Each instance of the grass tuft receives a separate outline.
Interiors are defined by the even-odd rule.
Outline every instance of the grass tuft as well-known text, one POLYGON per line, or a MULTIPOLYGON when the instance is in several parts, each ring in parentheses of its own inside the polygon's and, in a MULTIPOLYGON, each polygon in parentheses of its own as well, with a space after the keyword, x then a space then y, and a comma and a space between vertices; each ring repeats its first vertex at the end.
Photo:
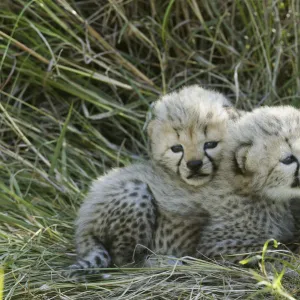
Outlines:
POLYGON ((73 223, 78 208, 91 181, 112 167, 122 166, 147 157, 147 146, 144 128, 145 119, 151 104, 159 95, 183 85, 197 83, 224 92, 239 108, 248 109, 264 104, 274 105, 289 104, 300 107, 299 54, 299 1, 235 1, 227 0, 207 1, 161 1, 31 0, 1 0, 0 7, 0 239, 0 282, 2 269, 5 273, 4 299, 145 299, 149 298, 168 299, 298 299, 300 292, 299 278, 288 276, 287 269, 299 272, 299 257, 295 257, 285 271, 275 270, 271 278, 264 268, 265 248, 262 257, 262 269, 254 271, 243 267, 229 266, 188 258, 183 259, 187 264, 183 266, 179 264, 173 268, 105 270, 112 275, 105 280, 93 279, 88 284, 67 282, 59 272, 74 260, 73 223))

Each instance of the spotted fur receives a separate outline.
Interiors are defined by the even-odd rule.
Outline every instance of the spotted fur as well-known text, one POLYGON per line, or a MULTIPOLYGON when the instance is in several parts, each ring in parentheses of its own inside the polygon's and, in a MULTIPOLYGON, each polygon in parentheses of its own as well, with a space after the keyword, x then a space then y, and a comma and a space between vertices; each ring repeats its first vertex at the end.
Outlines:
POLYGON ((216 92, 205 90, 197 86, 191 86, 163 97, 156 104, 154 110, 154 119, 149 123, 148 131, 151 144, 152 161, 141 164, 135 164, 125 168, 116 169, 94 181, 88 194, 80 209, 76 225, 76 240, 78 260, 75 265, 73 274, 77 274, 79 270, 95 269, 115 265, 119 266, 143 264, 148 253, 148 249, 157 253, 178 256, 195 253, 200 231, 207 220, 209 213, 199 205, 199 199, 190 197, 215 177, 221 160, 222 150, 226 135, 228 122, 237 116, 224 96, 216 92), (190 169, 186 166, 189 161, 202 161, 201 167, 190 169), (181 145, 182 151, 173 151, 172 146, 181 145), (212 142, 216 142, 208 147, 204 146, 212 142))

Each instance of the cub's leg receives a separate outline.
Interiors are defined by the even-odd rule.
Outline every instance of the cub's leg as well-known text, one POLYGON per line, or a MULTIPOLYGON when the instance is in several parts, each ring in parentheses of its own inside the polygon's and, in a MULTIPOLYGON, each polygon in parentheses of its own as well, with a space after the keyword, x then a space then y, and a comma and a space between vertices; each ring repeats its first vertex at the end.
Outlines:
POLYGON ((151 245, 155 228, 157 210, 151 193, 145 183, 136 180, 136 181, 127 182, 124 187, 127 192, 122 196, 116 201, 111 213, 112 217, 107 220, 107 226, 109 230, 106 241, 107 241, 113 264, 118 266, 122 266, 130 264, 136 265, 144 262, 146 256, 151 245))
POLYGON ((111 257, 107 249, 93 232, 94 232, 92 224, 86 224, 88 225, 79 229, 76 234, 77 250, 77 259, 76 263, 70 266, 68 272, 65 273, 66 276, 70 278, 75 278, 79 275, 88 275, 96 273, 97 268, 106 268, 110 266, 111 262, 111 257))
POLYGON ((94 273, 96 268, 105 268, 113 265, 122 266, 143 261, 146 255, 146 250, 150 247, 156 219, 156 207, 151 193, 146 184, 140 181, 135 180, 119 184, 109 191, 102 192, 100 199, 95 199, 95 194, 88 196, 80 211, 77 222, 76 241, 78 258, 77 263, 70 267, 75 270, 84 269, 85 273, 94 273))

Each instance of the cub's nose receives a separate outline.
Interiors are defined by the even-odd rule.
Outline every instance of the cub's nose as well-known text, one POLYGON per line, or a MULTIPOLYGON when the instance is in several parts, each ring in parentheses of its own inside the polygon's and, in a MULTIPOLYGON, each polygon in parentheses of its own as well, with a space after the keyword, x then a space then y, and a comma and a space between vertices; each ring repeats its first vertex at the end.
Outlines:
POLYGON ((190 170, 195 171, 199 170, 202 166, 203 164, 202 160, 192 160, 187 162, 187 166, 190 170))

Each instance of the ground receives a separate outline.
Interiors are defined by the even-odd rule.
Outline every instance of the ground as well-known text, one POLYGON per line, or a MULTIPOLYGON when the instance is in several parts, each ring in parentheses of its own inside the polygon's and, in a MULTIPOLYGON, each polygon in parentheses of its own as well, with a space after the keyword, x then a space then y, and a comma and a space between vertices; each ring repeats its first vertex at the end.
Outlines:
MULTIPOLYGON (((289 104, 299 107, 299 99, 299 19, 300 5, 298 1, 232 1, 228 0, 178 1, 152 1, 41 0, 37 1, 3 0, 0 5, 0 240, 1 269, 5 271, 4 299, 102 299, 106 298, 135 299, 157 298, 162 299, 188 298, 197 299, 244 299, 250 295, 256 299, 295 299, 299 297, 300 281, 286 276, 268 277, 264 270, 253 270, 236 266, 220 266, 213 262, 187 259, 188 264, 154 269, 139 269, 107 270, 111 276, 106 279, 93 278, 88 284, 67 282, 59 272, 74 260, 73 219, 91 181, 112 167, 122 166, 147 157, 145 123, 151 115, 151 104, 159 95, 186 84, 198 83, 225 93, 238 108, 249 109, 261 105, 289 104)), ((160 257, 163 266, 167 260, 160 257)))

